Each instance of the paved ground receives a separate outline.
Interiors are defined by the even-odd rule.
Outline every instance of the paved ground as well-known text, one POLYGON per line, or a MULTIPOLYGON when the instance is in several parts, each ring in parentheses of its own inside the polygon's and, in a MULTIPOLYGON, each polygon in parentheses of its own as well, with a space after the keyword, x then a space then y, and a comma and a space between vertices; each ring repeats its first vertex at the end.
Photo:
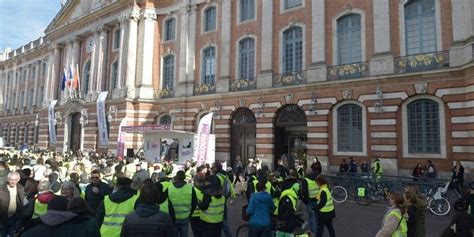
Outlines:
MULTIPOLYGON (((379 204, 374 204, 364 207, 352 202, 347 202, 343 204, 336 204, 336 217, 334 225, 337 237, 367 237, 374 236, 380 227, 382 219, 387 207, 379 204)), ((439 217, 432 214, 427 211, 426 214, 426 237, 436 237, 441 235, 443 229, 446 228, 450 221, 452 214, 452 210, 449 216, 439 217)), ((234 236, 238 227, 244 223, 241 219, 241 207, 247 203, 244 197, 238 197, 233 204, 228 204, 229 212, 229 223, 231 230, 234 236)), ((329 236, 326 229, 324 236, 329 236)))

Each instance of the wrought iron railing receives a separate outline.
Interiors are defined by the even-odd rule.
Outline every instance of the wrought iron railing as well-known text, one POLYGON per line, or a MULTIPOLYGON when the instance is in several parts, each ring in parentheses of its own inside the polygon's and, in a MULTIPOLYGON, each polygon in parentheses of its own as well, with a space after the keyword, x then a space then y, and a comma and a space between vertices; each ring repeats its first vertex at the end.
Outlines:
POLYGON ((293 72, 287 72, 276 74, 273 75, 273 87, 280 87, 305 84, 307 83, 307 71, 295 71, 293 72))
POLYGON ((435 52, 428 53, 418 54, 399 57, 394 58, 394 65, 395 73, 405 73, 425 71, 440 69, 445 67, 449 67, 449 51, 439 51, 435 52))
POLYGON ((199 95, 212 94, 216 93, 216 86, 215 82, 212 82, 208 83, 195 83, 193 93, 194 91, 194 95, 199 95))
POLYGON ((156 91, 157 95, 154 97, 158 97, 160 99, 173 98, 175 94, 174 89, 172 88, 164 88, 160 90, 158 90, 156 91))
POLYGON ((229 83, 229 90, 232 91, 240 91, 256 89, 256 82, 255 78, 250 78, 246 79, 242 79, 230 80, 229 83))
POLYGON ((350 79, 361 78, 369 76, 369 63, 365 61, 364 62, 360 62, 347 64, 344 64, 332 66, 328 66, 327 71, 327 79, 330 80, 343 80, 350 79))

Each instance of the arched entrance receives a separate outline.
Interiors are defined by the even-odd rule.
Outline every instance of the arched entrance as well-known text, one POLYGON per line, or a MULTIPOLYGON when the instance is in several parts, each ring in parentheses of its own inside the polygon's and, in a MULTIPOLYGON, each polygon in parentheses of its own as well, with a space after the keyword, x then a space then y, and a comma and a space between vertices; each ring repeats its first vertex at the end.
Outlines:
POLYGON ((306 154, 307 148, 306 149, 307 139, 307 120, 305 112, 302 108, 295 104, 289 104, 280 109, 276 116, 274 124, 274 144, 275 166, 281 157, 283 162, 288 168, 295 167, 296 160, 303 155, 301 154, 306 154))
POLYGON ((80 111, 72 114, 71 113, 70 134, 69 151, 75 152, 81 149, 81 130, 82 130, 80 121, 81 115, 80 111))
POLYGON ((247 165, 250 158, 254 159, 256 155, 256 119, 253 113, 250 109, 246 108, 239 108, 233 116, 231 123, 231 163, 232 167, 237 156, 240 156, 242 163, 244 167, 247 165))

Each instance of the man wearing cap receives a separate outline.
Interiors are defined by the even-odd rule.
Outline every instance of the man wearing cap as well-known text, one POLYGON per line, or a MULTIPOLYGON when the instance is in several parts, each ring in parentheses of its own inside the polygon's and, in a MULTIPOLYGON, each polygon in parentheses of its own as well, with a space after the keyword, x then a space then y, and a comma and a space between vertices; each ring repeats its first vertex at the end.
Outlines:
POLYGON ((132 180, 125 177, 119 177, 116 184, 117 190, 113 193, 105 197, 103 201, 100 203, 96 213, 96 219, 99 226, 101 235, 109 237, 120 236, 121 226, 124 220, 125 216, 133 211, 137 201, 138 197, 135 190, 131 189, 130 184, 131 186, 132 180))
POLYGON ((197 204, 197 200, 196 193, 192 186, 185 181, 185 172, 181 170, 177 172, 177 173, 172 184, 168 187, 168 197, 170 202, 173 207, 175 218, 174 227, 173 225, 174 236, 187 237, 188 233, 189 218, 191 213, 193 213, 195 209, 197 204))

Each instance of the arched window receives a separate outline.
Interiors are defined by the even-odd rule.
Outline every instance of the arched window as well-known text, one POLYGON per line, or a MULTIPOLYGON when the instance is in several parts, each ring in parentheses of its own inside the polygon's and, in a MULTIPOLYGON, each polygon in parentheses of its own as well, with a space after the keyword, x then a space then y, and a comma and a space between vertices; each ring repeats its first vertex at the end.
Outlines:
POLYGON ((176 22, 175 18, 171 18, 165 21, 165 41, 174 40, 175 38, 175 32, 176 22))
POLYGON ((165 125, 170 124, 172 123, 172 119, 170 115, 164 115, 160 117, 159 122, 160 125, 165 125))
POLYGON ((215 83, 216 61, 215 57, 216 53, 214 47, 209 47, 203 50, 203 57, 202 64, 203 62, 202 69, 202 82, 205 84, 213 84, 215 83))
POLYGON ((361 33, 361 16, 358 14, 349 14, 337 20, 337 38, 338 60, 338 64, 344 64, 358 62, 362 61, 362 56, 361 33))
POLYGON ((173 86, 174 82, 174 71, 175 65, 174 55, 167 55, 163 60, 163 83, 162 88, 165 89, 171 89, 175 86, 173 86))
POLYGON ((216 29, 216 7, 212 6, 210 7, 208 7, 204 12, 204 32, 206 32, 211 31, 216 29))
POLYGON ((344 152, 363 152, 363 124, 362 107, 358 105, 354 104, 346 104, 341 106, 337 110, 337 151, 344 152))
POLYGON ((405 13, 405 26, 406 48, 406 55, 430 52, 433 52, 437 50, 436 33, 435 6, 434 0, 414 0, 406 4, 404 9, 405 13))
POLYGON ((84 65, 82 86, 82 92, 83 96, 87 95, 89 91, 90 73, 91 63, 90 61, 91 60, 87 61, 85 65, 84 65))
POLYGON ((252 38, 248 38, 241 40, 239 43, 239 73, 240 79, 249 79, 254 78, 255 62, 255 40, 252 38))
POLYGON ((112 64, 111 75, 111 89, 116 89, 118 86, 118 61, 116 61, 112 64))
POLYGON ((440 154, 440 131, 439 104, 433 100, 427 99, 419 99, 412 102, 407 105, 407 110, 408 148, 409 153, 440 154))
POLYGON ((283 32, 283 73, 301 71, 303 68, 303 31, 301 27, 293 27, 283 32))

